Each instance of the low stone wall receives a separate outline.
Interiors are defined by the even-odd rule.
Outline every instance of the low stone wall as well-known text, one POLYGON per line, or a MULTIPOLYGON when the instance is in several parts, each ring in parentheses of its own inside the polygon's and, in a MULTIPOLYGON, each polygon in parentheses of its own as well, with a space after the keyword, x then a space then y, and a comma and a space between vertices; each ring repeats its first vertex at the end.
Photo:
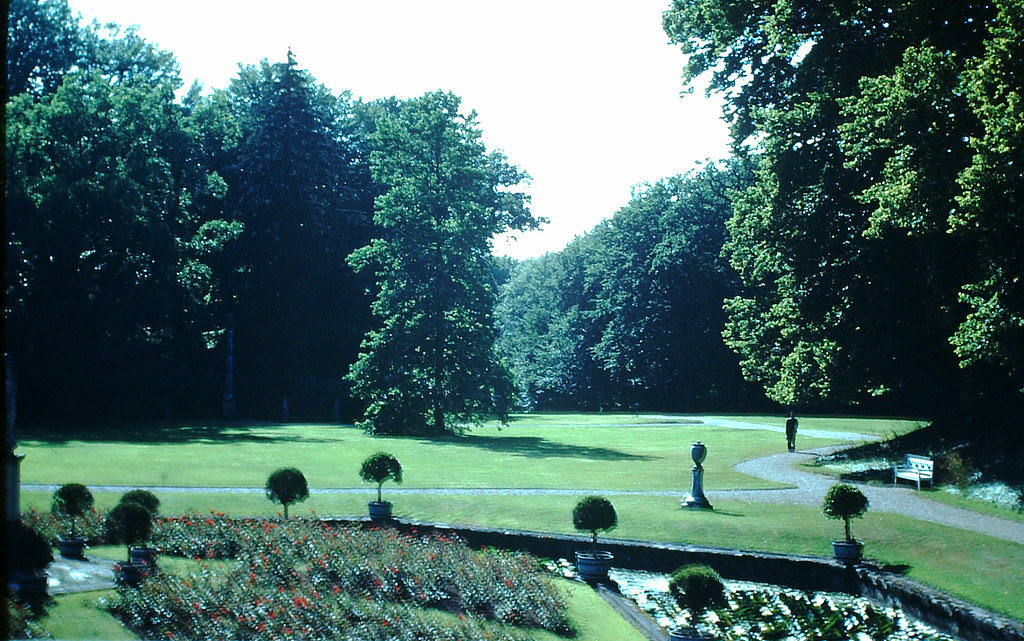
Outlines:
MULTIPOLYGON (((732 549, 600 538, 600 548, 614 553, 616 567, 669 573, 683 564, 702 563, 711 566, 724 578, 781 585, 804 590, 840 592, 864 596, 883 604, 898 607, 910 615, 943 631, 969 641, 1024 641, 1024 626, 1017 622, 870 564, 848 568, 829 558, 747 551, 732 549)), ((574 551, 587 549, 590 543, 589 537, 452 525, 394 519, 388 523, 399 530, 458 536, 474 547, 492 547, 524 551, 539 557, 574 559, 574 551)), ((369 526, 372 522, 368 518, 358 519, 327 519, 338 524, 369 526)))

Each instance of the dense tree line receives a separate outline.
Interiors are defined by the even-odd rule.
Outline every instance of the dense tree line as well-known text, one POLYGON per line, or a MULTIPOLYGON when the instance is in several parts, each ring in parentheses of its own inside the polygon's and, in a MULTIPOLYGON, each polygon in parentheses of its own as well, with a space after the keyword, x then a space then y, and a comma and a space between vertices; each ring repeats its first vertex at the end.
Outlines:
POLYGON ((1024 153, 1024 0, 866 2, 676 0, 664 14, 665 31, 688 55, 685 79, 710 74, 712 91, 723 93, 734 143, 732 160, 636 187, 628 205, 559 252, 520 262, 490 256, 492 235, 537 226, 518 187, 527 176, 482 146, 475 118, 449 93, 365 102, 325 89, 288 54, 284 62, 242 66, 227 88, 184 90, 174 57, 126 29, 79 24, 64 0, 12 0, 9 11, 5 108, 5 342, 24 416, 211 415, 219 408, 229 370, 240 415, 279 417, 287 398, 292 416, 358 416, 375 432, 444 433, 511 408, 763 409, 765 402, 802 409, 850 408, 943 417, 955 425, 1019 416, 1024 395, 1024 262, 1021 233, 1024 153))
POLYGON ((499 351, 506 356, 520 386, 520 402, 525 408, 637 408, 681 410, 764 407, 764 395, 742 380, 735 357, 724 345, 721 334, 724 321, 723 300, 738 293, 739 281, 721 254, 731 209, 730 194, 750 183, 750 172, 744 162, 734 162, 639 186, 628 204, 588 234, 576 239, 565 250, 517 264, 502 289, 498 312, 500 330, 499 351))
POLYGON ((223 411, 258 417, 364 416, 363 425, 373 432, 445 433, 511 407, 511 379, 494 353, 493 303, 497 281, 508 266, 490 256, 491 236, 502 231, 537 227, 517 186, 527 176, 483 147, 474 114, 462 114, 457 96, 439 93, 417 99, 365 102, 330 92, 299 66, 290 50, 284 62, 243 65, 228 87, 207 92, 197 85, 184 92, 174 56, 115 26, 81 25, 63 0, 14 0, 10 12, 6 113, 6 175, 5 352, 17 383, 20 415, 32 419, 138 416, 211 416, 223 411))
POLYGON ((806 406, 832 402, 863 403, 882 398, 893 409, 952 419, 965 416, 1002 421, 1019 414, 1024 386, 1024 284, 1021 269, 1024 120, 1021 44, 1024 33, 1024 4, 1019 0, 943 3, 914 0, 899 3, 861 2, 676 0, 663 18, 666 31, 688 53, 687 80, 709 72, 713 90, 724 94, 737 155, 756 160, 754 182, 734 198, 725 252, 741 277, 743 291, 727 300, 726 342, 739 355, 744 374, 780 403, 806 406))
POLYGON ((369 141, 377 114, 395 102, 361 103, 346 93, 334 95, 299 68, 290 51, 285 63, 243 66, 229 87, 204 93, 197 85, 184 93, 174 56, 115 26, 81 25, 62 0, 14 0, 9 11, 6 137, 5 349, 13 365, 22 417, 216 415, 225 389, 227 333, 234 333, 234 386, 239 411, 247 415, 279 415, 283 397, 291 397, 293 413, 328 416, 335 410, 354 411, 341 377, 355 359, 360 339, 369 326, 368 280, 353 273, 344 259, 371 237, 372 200, 380 190, 369 175, 369 141))

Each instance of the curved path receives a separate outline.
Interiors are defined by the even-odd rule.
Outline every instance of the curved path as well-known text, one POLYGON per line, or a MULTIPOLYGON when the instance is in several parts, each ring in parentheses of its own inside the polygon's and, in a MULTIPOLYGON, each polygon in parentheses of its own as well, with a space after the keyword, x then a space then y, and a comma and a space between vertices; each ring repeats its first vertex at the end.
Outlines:
MULTIPOLYGON (((912 486, 883 486, 857 483, 858 488, 869 498, 871 511, 894 513, 929 522, 969 530, 1024 545, 1024 522, 995 517, 937 502, 920 496, 912 486)), ((837 479, 797 469, 794 465, 816 455, 832 452, 839 448, 833 447, 782 453, 739 463, 733 467, 744 474, 760 478, 795 485, 792 489, 745 490, 725 490, 707 493, 712 501, 716 498, 760 502, 820 506, 826 491, 837 479)))
MULTIPOLYGON (((720 499, 819 507, 828 488, 835 483, 837 479, 794 468, 796 464, 818 455, 837 451, 843 445, 776 454, 739 463, 733 467, 748 476, 789 484, 791 488, 753 490, 705 490, 712 503, 720 499)), ((921 497, 911 486, 885 486, 857 484, 868 498, 873 511, 894 513, 930 522, 973 531, 1024 545, 1024 523, 987 515, 947 505, 921 497)), ((577 495, 600 494, 611 496, 637 495, 650 496, 682 496, 685 491, 526 488, 390 488, 387 493, 399 495, 464 495, 487 496, 548 495, 577 495)), ((262 494, 266 491, 260 487, 198 487, 94 485, 89 487, 96 491, 122 492, 138 488, 165 493, 207 493, 262 494)), ((696 419, 703 423, 731 429, 761 430, 783 432, 783 427, 711 417, 696 419)), ((845 432, 801 429, 801 435, 856 442, 878 440, 878 436, 845 432)), ((372 494, 371 490, 363 488, 310 488, 311 494, 372 494)), ((58 484, 22 484, 22 490, 55 491, 58 484)), ((672 419, 696 422, 693 418, 665 415, 642 415, 652 420, 672 419)), ((672 423, 661 422, 650 425, 664 425, 672 423)))

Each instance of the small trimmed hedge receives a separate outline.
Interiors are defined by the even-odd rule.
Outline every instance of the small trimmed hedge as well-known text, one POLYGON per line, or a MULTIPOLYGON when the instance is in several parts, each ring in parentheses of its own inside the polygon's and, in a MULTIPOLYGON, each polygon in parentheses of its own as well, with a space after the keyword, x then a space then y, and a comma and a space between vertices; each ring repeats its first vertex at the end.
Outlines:
POLYGON ((669 583, 669 590, 679 606, 698 613, 710 608, 721 607, 726 604, 724 583, 716 571, 707 565, 696 564, 679 567, 671 576, 669 583))

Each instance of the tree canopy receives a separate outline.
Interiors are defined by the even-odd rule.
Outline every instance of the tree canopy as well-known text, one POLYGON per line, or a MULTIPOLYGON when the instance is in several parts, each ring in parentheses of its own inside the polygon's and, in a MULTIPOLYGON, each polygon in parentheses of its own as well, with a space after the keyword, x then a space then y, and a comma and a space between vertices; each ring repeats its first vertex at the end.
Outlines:
POLYGON ((711 90, 724 94, 736 153, 757 158, 754 182, 734 198, 725 251, 742 280, 744 292, 727 300, 726 342, 739 354, 744 375, 779 403, 809 405, 845 402, 936 415, 959 415, 979 398, 1004 409, 1020 404, 1018 275, 1019 237, 1002 222, 1020 216, 1019 171, 1008 169, 1020 153, 1020 136, 1011 123, 1019 121, 1019 49, 1022 6, 1020 1, 936 3, 733 2, 676 0, 664 15, 665 32, 689 55, 685 78, 711 73, 711 90))
POLYGON ((358 271, 373 273, 379 290, 371 308, 379 324, 366 334, 359 357, 348 374, 355 394, 367 404, 362 425, 373 433, 448 433, 491 414, 506 415, 511 401, 511 380, 494 352, 492 237, 505 230, 534 228, 538 223, 527 210, 525 194, 514 189, 527 177, 497 152, 488 153, 481 142, 475 113, 460 113, 460 99, 451 93, 436 92, 408 101, 394 113, 385 112, 377 119, 371 163, 373 177, 386 191, 376 198, 374 220, 381 234, 349 258, 358 271))

